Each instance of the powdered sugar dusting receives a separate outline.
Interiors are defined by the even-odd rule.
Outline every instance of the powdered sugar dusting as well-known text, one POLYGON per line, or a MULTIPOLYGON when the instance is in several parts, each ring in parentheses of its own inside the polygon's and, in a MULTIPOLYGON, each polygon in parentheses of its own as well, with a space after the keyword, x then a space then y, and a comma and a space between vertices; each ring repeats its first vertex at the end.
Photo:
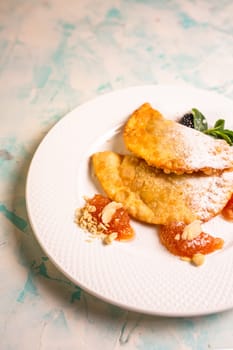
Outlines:
POLYGON ((203 175, 189 176, 186 177, 185 181, 187 181, 188 186, 186 186, 186 195, 187 204, 196 214, 198 219, 205 221, 209 220, 209 218, 218 214, 226 204, 230 197, 233 189, 233 171, 226 171, 219 176, 217 175, 207 176, 203 175))
POLYGON ((180 142, 174 143, 174 153, 175 157, 180 157, 184 158, 184 167, 186 167, 186 171, 190 170, 195 171, 201 170, 207 173, 212 172, 209 170, 220 170, 227 169, 233 167, 233 148, 231 147, 223 140, 214 139, 213 137, 206 135, 201 132, 191 128, 181 125, 175 122, 171 130, 172 135, 172 139, 178 140, 180 142))

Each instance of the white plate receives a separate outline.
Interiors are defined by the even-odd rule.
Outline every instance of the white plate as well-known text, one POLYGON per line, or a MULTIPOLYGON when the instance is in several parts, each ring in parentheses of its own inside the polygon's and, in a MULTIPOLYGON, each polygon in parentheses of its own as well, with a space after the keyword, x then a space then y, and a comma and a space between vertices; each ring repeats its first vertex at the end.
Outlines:
POLYGON ((156 227, 132 222, 136 232, 136 238, 130 242, 115 242, 109 246, 105 246, 97 239, 91 243, 87 242, 88 235, 74 224, 74 213, 76 208, 83 205, 83 195, 91 196, 101 190, 93 179, 90 171, 89 156, 99 150, 113 150, 121 153, 125 150, 122 140, 121 128, 130 113, 144 102, 148 101, 168 118, 175 118, 194 107, 200 109, 206 116, 210 124, 220 117, 225 119, 227 127, 233 129, 233 103, 220 95, 187 87, 157 85, 134 87, 104 95, 75 109, 55 125, 43 140, 35 153, 28 173, 26 195, 28 212, 33 229, 41 246, 57 267, 71 280, 90 293, 106 301, 126 309, 151 314, 175 316, 187 316, 207 314, 233 308, 233 225, 219 217, 206 224, 206 229, 209 233, 223 237, 225 241, 224 249, 207 257, 206 262, 202 267, 197 268, 168 253, 158 241, 156 227))

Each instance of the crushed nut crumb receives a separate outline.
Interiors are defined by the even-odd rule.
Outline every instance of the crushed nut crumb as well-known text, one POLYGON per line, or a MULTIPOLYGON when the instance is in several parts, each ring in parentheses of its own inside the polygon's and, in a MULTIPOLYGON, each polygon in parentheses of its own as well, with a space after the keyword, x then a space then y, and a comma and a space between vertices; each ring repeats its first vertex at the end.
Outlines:
POLYGON ((86 231, 96 235, 103 233, 104 229, 104 227, 99 227, 98 223, 97 225, 97 220, 90 214, 96 211, 96 208, 93 206, 86 203, 86 205, 82 208, 77 209, 75 213, 75 223, 77 223, 80 227, 81 228, 86 231))
POLYGON ((204 264, 205 260, 205 255, 200 253, 196 253, 198 254, 194 254, 191 261, 192 261, 192 263, 196 266, 200 266, 204 264))
POLYGON ((185 256, 181 256, 180 258, 183 262, 184 261, 190 262, 191 260, 191 258, 185 256))
POLYGON ((194 221, 185 227, 183 232, 181 236, 182 239, 185 240, 192 240, 196 238, 202 231, 201 222, 200 220, 196 220, 194 221))
POLYGON ((175 234, 177 235, 173 238, 178 241, 179 239, 180 241, 180 234, 175 234))
POLYGON ((105 236, 104 240, 103 240, 105 244, 111 244, 118 236, 117 232, 113 232, 110 234, 105 236))

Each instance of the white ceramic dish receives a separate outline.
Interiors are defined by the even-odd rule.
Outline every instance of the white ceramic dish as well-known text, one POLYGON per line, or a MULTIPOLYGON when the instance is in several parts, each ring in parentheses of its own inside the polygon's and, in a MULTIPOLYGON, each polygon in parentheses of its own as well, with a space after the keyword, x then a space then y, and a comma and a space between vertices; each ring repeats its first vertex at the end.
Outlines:
POLYGON ((101 150, 125 151, 121 131, 122 126, 131 112, 144 102, 149 102, 168 118, 175 118, 195 107, 200 109, 212 125, 220 117, 225 119, 227 127, 233 129, 233 103, 224 97, 211 92, 180 86, 155 85, 134 87, 101 96, 77 108, 57 123, 41 142, 32 160, 27 179, 26 198, 29 217, 36 236, 43 249, 58 268, 71 280, 90 293, 108 302, 130 310, 151 314, 173 316, 190 316, 207 314, 233 308, 233 225, 219 216, 205 224, 207 232, 223 237, 226 244, 221 251, 208 256, 204 265, 198 269, 168 253, 160 244, 157 236, 156 227, 132 222, 136 232, 136 238, 130 242, 115 242, 109 246, 105 246, 97 239, 90 243, 87 242, 88 235, 74 224, 74 209, 83 205, 83 195, 91 196, 101 191, 91 174, 89 158, 92 153, 101 150))

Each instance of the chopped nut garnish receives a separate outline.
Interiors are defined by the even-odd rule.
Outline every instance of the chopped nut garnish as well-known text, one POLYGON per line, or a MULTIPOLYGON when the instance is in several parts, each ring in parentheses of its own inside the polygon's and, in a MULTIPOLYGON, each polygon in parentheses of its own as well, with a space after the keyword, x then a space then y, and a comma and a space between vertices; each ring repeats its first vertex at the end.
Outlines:
POLYGON ((183 256, 179 258, 181 259, 181 260, 189 262, 191 261, 191 258, 184 256, 183 256))
POLYGON ((102 223, 98 223, 97 229, 99 229, 97 230, 101 232, 107 230, 107 225, 105 225, 102 223))
POLYGON ((112 243, 115 239, 118 240, 127 240, 132 239, 134 235, 134 231, 130 224, 130 218, 125 208, 124 209, 122 204, 114 201, 112 201, 108 198, 100 194, 96 194, 91 198, 84 197, 86 202, 84 206, 80 208, 75 211, 75 217, 74 222, 82 229, 90 234, 88 238, 97 238, 101 239, 103 243, 108 244, 112 243))
POLYGON ((173 238, 178 241, 179 239, 180 241, 180 234, 175 234, 177 235, 173 238))
POLYGON ((185 240, 192 240, 196 238, 202 231, 201 222, 200 220, 196 220, 189 224, 190 225, 185 226, 184 230, 181 236, 182 239, 185 240))
POLYGON ((122 208, 122 204, 114 201, 112 201, 105 206, 102 211, 102 221, 104 224, 108 224, 111 220, 117 209, 122 208))
POLYGON ((110 244, 116 239, 118 235, 117 232, 113 232, 110 234, 105 236, 104 240, 103 240, 105 244, 110 244))
POLYGON ((89 232, 93 234, 102 234, 105 228, 103 224, 101 228, 97 223, 97 220, 90 214, 96 211, 96 208, 93 206, 86 203, 86 205, 82 208, 76 210, 75 215, 75 222, 84 230, 89 232))
POLYGON ((194 254, 191 261, 192 261, 193 264, 197 266, 201 266, 205 261, 205 255, 200 253, 196 253, 198 254, 194 254))

